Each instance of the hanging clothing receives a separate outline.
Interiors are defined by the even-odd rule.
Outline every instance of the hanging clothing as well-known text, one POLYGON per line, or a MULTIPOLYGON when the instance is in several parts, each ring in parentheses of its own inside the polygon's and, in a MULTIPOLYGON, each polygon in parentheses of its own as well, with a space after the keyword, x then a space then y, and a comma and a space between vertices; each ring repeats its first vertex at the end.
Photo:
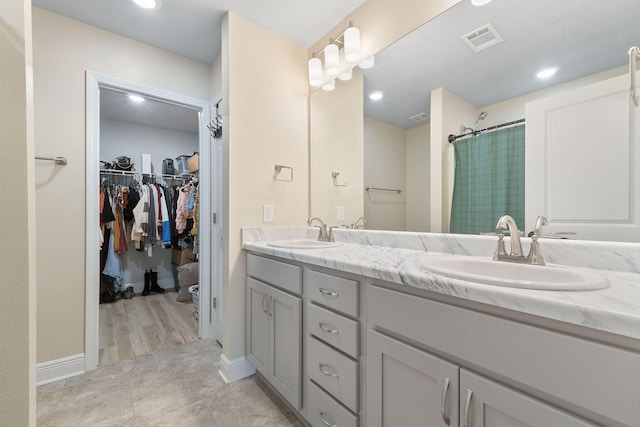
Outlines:
POLYGON ((170 247, 171 243, 171 234, 169 216, 168 208, 166 203, 165 194, 162 188, 156 183, 156 188, 158 192, 159 197, 160 213, 158 230, 159 228, 159 236, 162 243, 164 247, 170 247))
POLYGON ((115 253, 114 247, 114 243, 115 239, 113 233, 110 233, 108 237, 108 245, 107 256, 105 266, 102 274, 113 278, 114 286, 114 291, 117 292, 124 281, 124 276, 120 257, 115 253))
POLYGON ((192 185, 188 185, 179 190, 179 192, 176 213, 176 229, 179 234, 183 234, 187 227, 187 220, 193 218, 193 211, 186 210, 186 205, 188 201, 190 194, 192 185))
POLYGON ((142 186, 139 196, 139 201, 133 210, 134 218, 134 222, 131 233, 131 239, 134 243, 135 246, 138 251, 144 251, 148 227, 149 201, 149 194, 147 186, 142 186))

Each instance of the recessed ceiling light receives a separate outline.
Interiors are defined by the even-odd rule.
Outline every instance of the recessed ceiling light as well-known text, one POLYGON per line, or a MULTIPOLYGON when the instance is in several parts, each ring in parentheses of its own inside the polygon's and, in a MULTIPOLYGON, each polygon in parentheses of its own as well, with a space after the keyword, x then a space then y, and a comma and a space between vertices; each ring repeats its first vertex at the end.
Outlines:
POLYGON ((491 2, 491 0, 471 0, 471 3, 475 6, 482 6, 487 4, 491 2))
POLYGON ((550 68, 545 68, 539 71, 536 75, 537 78, 542 79, 546 79, 551 77, 558 71, 558 67, 548 67, 550 68))
POLYGON ((133 0, 138 6, 149 9, 155 8, 157 5, 156 0, 133 0))
POLYGON ((141 96, 133 94, 129 94, 128 96, 130 100, 134 101, 132 102, 140 103, 145 101, 145 99, 141 96))
POLYGON ((382 99, 384 95, 384 93, 380 91, 375 91, 371 93, 370 92, 369 98, 374 101, 376 101, 382 99))

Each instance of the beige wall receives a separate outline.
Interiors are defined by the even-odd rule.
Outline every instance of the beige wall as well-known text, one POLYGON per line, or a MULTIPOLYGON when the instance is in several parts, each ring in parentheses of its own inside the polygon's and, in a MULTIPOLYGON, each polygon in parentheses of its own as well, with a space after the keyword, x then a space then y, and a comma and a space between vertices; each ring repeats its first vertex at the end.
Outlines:
POLYGON ((0 198, 0 233, 2 240, 0 247, 0 391, 0 424, 8 426, 22 426, 35 425, 35 244, 34 186, 33 97, 32 91, 31 10, 30 1, 16 0, 5 0, 0 9, 0 52, 2 75, 0 79, 0 145, 2 149, 0 160, 0 198))
POLYGON ((312 93, 310 98, 310 216, 319 217, 329 225, 351 224, 359 216, 363 215, 363 75, 355 71, 352 80, 346 82, 336 81, 336 90, 329 92, 318 90, 312 93), (340 221, 337 217, 337 207, 344 207, 344 220, 340 221), (335 186, 332 177, 333 170, 340 174, 335 181, 339 186, 347 183, 347 187, 335 186))
POLYGON ((407 181, 406 185, 407 213, 406 227, 407 231, 419 231, 423 232, 430 231, 430 124, 426 124, 406 130, 406 147, 407 181))
POLYGON ((85 74, 87 70, 154 87, 183 95, 206 100, 210 98, 211 66, 176 55, 34 7, 33 14, 33 29, 36 138, 36 151, 42 155, 67 156, 69 164, 63 167, 46 164, 38 165, 36 172, 37 223, 38 241, 37 251, 38 275, 37 294, 38 362, 48 361, 84 352, 85 301, 85 74))
POLYGON ((223 278, 224 354, 227 359, 232 360, 245 356, 245 293, 246 279, 245 258, 241 245, 241 226, 303 225, 308 217, 308 94, 306 59, 306 50, 231 13, 224 20, 222 51, 222 59, 224 119, 229 131, 223 134, 223 157, 226 163, 222 175, 227 177, 223 185, 227 209, 224 216, 224 241, 223 278), (294 167, 294 182, 280 182, 273 179, 275 163, 294 167), (275 213, 273 223, 263 223, 263 204, 273 204, 275 213))
POLYGON ((401 193, 371 190, 365 195, 364 210, 367 229, 395 230, 406 230, 406 141, 406 133, 405 129, 377 120, 366 117, 364 118, 365 138, 364 161, 364 187, 373 187, 402 190, 401 193))

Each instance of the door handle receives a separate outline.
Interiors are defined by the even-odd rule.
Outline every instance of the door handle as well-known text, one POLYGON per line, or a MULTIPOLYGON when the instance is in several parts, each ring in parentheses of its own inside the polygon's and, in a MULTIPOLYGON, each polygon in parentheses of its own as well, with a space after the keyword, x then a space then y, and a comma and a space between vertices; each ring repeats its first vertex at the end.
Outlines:
POLYGON ((450 381, 449 378, 445 378, 443 390, 441 398, 441 415, 444 422, 447 426, 450 425, 450 419, 447 415, 446 406, 446 399, 448 391, 450 385, 450 381))
POLYGON ((326 326, 325 323, 321 322, 319 322, 319 328, 324 331, 331 334, 339 334, 339 330, 335 329, 332 329, 326 326))
MULTIPOLYGON (((330 366, 322 363, 319 363, 319 370, 326 375, 334 378, 338 378, 339 376, 337 372, 331 372, 326 369, 327 366, 330 366)), ((331 368, 331 369, 335 371, 335 369, 331 368)))
POLYGON ((327 290, 323 288, 319 288, 319 292, 325 296, 332 297, 338 297, 340 293, 336 292, 327 290))
POLYGON ((263 311, 267 314, 269 314, 267 309, 265 307, 265 300, 267 296, 265 293, 262 298, 262 305, 263 311))
POLYGON ((340 427, 336 424, 333 424, 327 421, 324 417, 324 412, 320 412, 319 417, 323 424, 328 427, 340 427))
POLYGON ((464 427, 468 427, 469 425, 469 412, 472 395, 473 394, 472 390, 468 389, 465 401, 464 412, 464 427))

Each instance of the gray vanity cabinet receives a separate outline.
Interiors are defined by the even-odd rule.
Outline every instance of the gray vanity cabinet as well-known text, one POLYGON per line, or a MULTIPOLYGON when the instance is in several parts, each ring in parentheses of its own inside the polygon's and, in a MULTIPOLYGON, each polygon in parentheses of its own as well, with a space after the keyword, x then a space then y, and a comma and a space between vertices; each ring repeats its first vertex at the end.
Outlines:
POLYGON ((421 426, 444 427, 458 425, 459 366, 380 333, 370 331, 367 335, 367 423, 369 427, 421 426))
POLYGON ((250 362, 279 393, 297 410, 301 408, 301 368, 302 364, 301 345, 302 303, 300 295, 301 291, 301 267, 249 254, 247 269, 248 274, 247 281, 247 357, 250 362))
POLYGON ((520 426, 541 427, 553 426, 572 427, 581 427, 596 426, 570 414, 489 379, 462 368, 460 372, 460 413, 461 425, 471 427, 516 427, 520 426))

